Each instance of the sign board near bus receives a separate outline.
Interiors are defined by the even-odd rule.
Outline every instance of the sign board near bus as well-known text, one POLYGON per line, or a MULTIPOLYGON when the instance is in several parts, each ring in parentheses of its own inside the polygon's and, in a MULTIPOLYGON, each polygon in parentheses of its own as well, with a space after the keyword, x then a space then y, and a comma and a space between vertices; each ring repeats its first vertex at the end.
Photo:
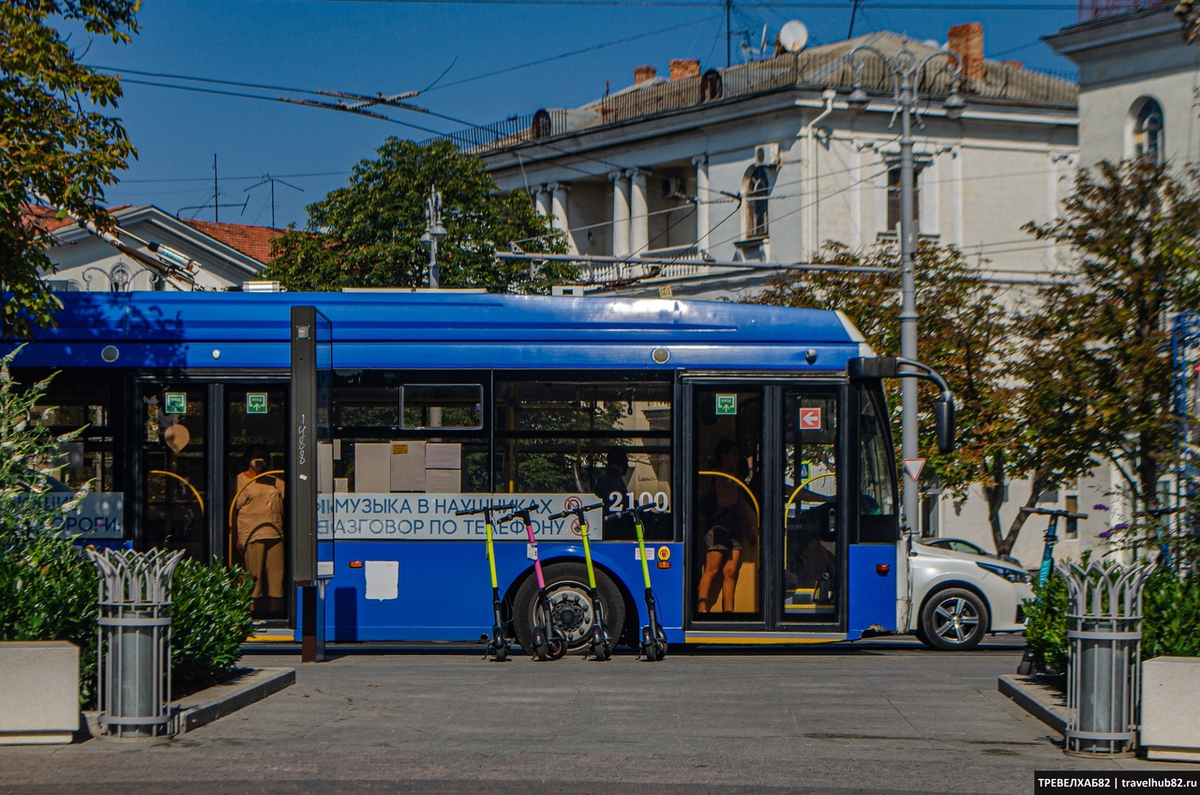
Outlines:
MULTIPOLYGON (((597 502, 592 494, 528 494, 506 495, 481 494, 381 493, 377 494, 321 494, 318 503, 318 536, 328 538, 332 532, 334 540, 423 540, 482 541, 486 534, 483 515, 456 516, 456 511, 493 505, 499 507, 516 503, 523 507, 538 507, 531 515, 536 539, 551 541, 571 541, 581 538, 574 516, 552 521, 547 520, 546 516, 584 504, 597 502)), ((521 520, 515 519, 493 528, 496 540, 525 540, 526 530, 521 520)), ((602 538, 602 512, 597 508, 587 514, 590 537, 594 540, 602 538)), ((497 520, 508 514, 505 510, 494 515, 497 520)))
MULTIPOLYGON (((62 534, 84 540, 121 540, 123 536, 123 493, 92 493, 85 496, 75 508, 64 513, 57 524, 57 528, 62 534)), ((26 498, 39 500, 49 507, 61 510, 62 506, 73 499, 74 494, 69 492, 54 492, 49 494, 26 498)))

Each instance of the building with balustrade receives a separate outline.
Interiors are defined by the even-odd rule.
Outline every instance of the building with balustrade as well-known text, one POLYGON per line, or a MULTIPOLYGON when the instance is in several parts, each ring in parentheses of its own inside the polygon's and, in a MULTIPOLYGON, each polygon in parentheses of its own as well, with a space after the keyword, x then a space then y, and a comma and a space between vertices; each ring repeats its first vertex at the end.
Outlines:
POLYGON ((932 45, 884 32, 705 72, 697 60, 674 59, 665 78, 652 65, 635 68, 633 84, 575 109, 552 109, 453 136, 460 146, 483 157, 503 191, 527 190, 555 226, 567 231, 571 251, 585 258, 586 283, 608 291, 736 298, 754 294, 783 265, 810 262, 827 240, 863 249, 896 237, 900 211, 899 133, 893 75, 884 59, 910 58, 926 63, 915 82, 921 111, 916 127, 916 218, 921 237, 958 246, 970 256, 983 256, 996 280, 1018 284, 1042 280, 1056 264, 1054 245, 1032 240, 1020 226, 1053 217, 1070 181, 1077 155, 1077 88, 1073 80, 1024 68, 1019 62, 985 60, 981 25, 951 27, 948 46, 960 56, 965 113, 950 118, 941 105, 955 85, 949 60, 932 45), (865 113, 851 112, 845 98, 860 85, 872 99, 865 113))
POLYGON ((1116 161, 1147 155, 1179 167, 1195 163, 1200 155, 1200 127, 1197 123, 1197 95, 1200 90, 1200 45, 1194 41, 1197 30, 1193 3, 1161 0, 1081 0, 1078 23, 1046 38, 1048 45, 1080 66, 1080 160, 1086 166, 1103 160, 1116 161))

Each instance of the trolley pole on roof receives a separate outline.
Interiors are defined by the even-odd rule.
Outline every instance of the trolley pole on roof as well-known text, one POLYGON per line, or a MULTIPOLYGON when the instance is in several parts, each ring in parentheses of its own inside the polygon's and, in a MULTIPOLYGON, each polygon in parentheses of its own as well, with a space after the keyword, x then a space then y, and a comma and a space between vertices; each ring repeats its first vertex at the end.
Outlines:
POLYGON ((437 252, 438 246, 447 236, 447 232, 441 222, 441 209, 442 197, 435 187, 431 187, 430 195, 426 202, 426 213, 427 225, 423 234, 419 241, 427 250, 430 256, 429 265, 429 289, 439 289, 439 267, 437 259, 437 252))
MULTIPOLYGON (((894 103, 901 120, 900 155, 900 245, 902 280, 901 335, 901 357, 910 360, 918 360, 917 312, 915 301, 915 171, 912 127, 914 116, 920 125, 919 103, 915 87, 926 65, 935 57, 947 58, 945 67, 950 79, 951 90, 944 103, 945 116, 953 121, 961 116, 965 103, 957 91, 962 69, 961 58, 948 48, 940 49, 919 60, 906 42, 893 57, 868 44, 859 44, 849 53, 855 76, 854 87, 847 100, 848 107, 855 113, 865 112, 870 100, 860 81, 868 52, 879 58, 892 82, 894 103)), ((904 378, 902 382, 902 457, 907 460, 919 457, 917 384, 914 378, 904 378)), ((910 533, 919 531, 919 483, 905 472, 902 476, 904 525, 910 533)))

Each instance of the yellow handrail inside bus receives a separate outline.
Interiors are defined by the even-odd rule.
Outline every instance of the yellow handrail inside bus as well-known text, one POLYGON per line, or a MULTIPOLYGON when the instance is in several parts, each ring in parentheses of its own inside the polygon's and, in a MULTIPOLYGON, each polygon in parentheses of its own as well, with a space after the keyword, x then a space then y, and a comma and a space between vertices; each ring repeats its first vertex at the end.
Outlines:
POLYGON ((185 478, 173 472, 161 470, 150 470, 148 474, 160 474, 175 478, 187 486, 192 492, 199 504, 203 515, 205 511, 205 506, 204 501, 197 489, 185 478))
POLYGON ((746 493, 750 498, 756 513, 756 522, 761 525, 761 513, 758 502, 750 488, 742 481, 736 477, 727 473, 719 471, 699 471, 698 474, 702 476, 707 475, 724 477, 731 480, 739 485, 746 493))
POLYGON ((804 480, 795 488, 785 505, 783 522, 785 530, 784 537, 784 565, 786 569, 788 557, 787 535, 786 530, 788 515, 791 506, 798 494, 811 483, 822 478, 833 477, 837 474, 830 472, 814 476, 804 480))
POLYGON ((811 483, 822 478, 833 477, 837 473, 829 472, 809 478, 801 482, 795 489, 785 504, 784 515, 784 523, 786 524, 789 510, 796 497, 802 489, 806 488, 811 483))

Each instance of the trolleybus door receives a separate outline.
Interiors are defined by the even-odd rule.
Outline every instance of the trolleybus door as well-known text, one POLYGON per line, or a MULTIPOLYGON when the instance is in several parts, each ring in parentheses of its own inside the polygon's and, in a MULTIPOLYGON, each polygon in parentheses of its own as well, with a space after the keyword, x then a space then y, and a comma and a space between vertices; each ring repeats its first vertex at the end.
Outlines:
POLYGON ((691 415, 687 441, 690 452, 691 503, 685 530, 689 553, 688 618, 692 630, 740 633, 749 631, 832 632, 840 629, 847 602, 844 593, 845 528, 840 483, 843 477, 839 463, 846 455, 839 408, 845 399, 845 387, 832 384, 697 382, 691 383, 691 415))

